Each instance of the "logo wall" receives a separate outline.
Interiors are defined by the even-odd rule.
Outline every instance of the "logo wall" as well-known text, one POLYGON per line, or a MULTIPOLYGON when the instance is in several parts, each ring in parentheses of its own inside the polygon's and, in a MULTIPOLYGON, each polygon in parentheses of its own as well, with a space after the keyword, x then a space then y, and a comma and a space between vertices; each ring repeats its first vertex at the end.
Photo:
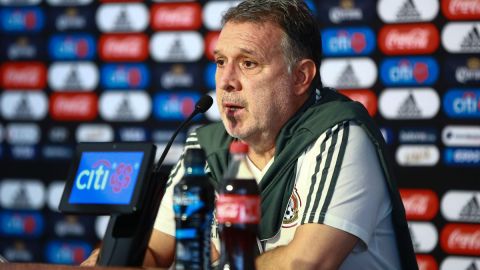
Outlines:
MULTIPOLYGON (((57 212, 58 201, 63 190, 65 163, 71 160, 77 142, 154 142, 161 151, 178 124, 188 116, 202 94, 216 95, 214 51, 222 29, 222 14, 242 1, 214 0, 154 0, 150 1, 130 0, 0 0, 0 169, 0 198, 0 252, 12 261, 42 261, 50 263, 77 264, 87 256, 98 239, 93 239, 93 220, 66 217, 57 212), (26 165, 36 179, 26 174, 26 165)), ((480 269, 477 240, 479 217, 478 169, 480 165, 480 16, 480 0, 307 0, 307 4, 318 21, 322 40, 322 59, 319 69, 323 84, 362 104, 381 129, 395 170, 410 227, 420 269, 480 269)), ((164 163, 171 167, 183 152, 186 134, 200 125, 222 120, 215 101, 208 113, 195 117, 191 130, 180 133, 164 163)), ((100 238, 107 226, 103 226, 96 234, 100 238)))

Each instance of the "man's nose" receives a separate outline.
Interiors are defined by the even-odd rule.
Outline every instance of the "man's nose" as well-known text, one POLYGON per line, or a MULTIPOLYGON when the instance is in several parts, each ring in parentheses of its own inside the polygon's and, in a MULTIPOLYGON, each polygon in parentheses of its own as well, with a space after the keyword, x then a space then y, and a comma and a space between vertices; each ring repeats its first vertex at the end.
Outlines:
POLYGON ((238 78, 238 71, 233 63, 228 63, 222 68, 218 68, 217 66, 217 77, 216 75, 217 81, 216 80, 217 85, 217 88, 228 91, 239 90, 240 90, 240 84, 238 78))

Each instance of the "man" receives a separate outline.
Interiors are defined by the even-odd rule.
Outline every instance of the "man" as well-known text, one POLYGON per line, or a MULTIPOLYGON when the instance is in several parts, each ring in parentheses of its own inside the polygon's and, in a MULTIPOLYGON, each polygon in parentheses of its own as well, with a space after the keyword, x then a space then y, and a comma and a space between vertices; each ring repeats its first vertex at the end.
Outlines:
MULTIPOLYGON (((319 70, 321 50, 320 34, 315 20, 304 3, 298 0, 247 0, 224 14, 224 26, 220 34, 214 53, 217 66, 216 77, 216 95, 222 122, 205 126, 192 133, 187 140, 186 147, 201 147, 206 151, 208 159, 208 172, 214 182, 219 183, 228 163, 228 145, 234 137, 250 145, 248 155, 250 166, 259 183, 262 199, 262 219, 259 228, 259 255, 256 260, 257 269, 417 269, 403 207, 396 187, 386 165, 381 135, 361 105, 351 101, 330 89, 321 88, 319 70)), ((181 159, 171 172, 166 193, 161 205, 145 261, 145 265, 168 266, 173 263, 175 246, 172 201, 173 187, 183 174, 181 159)), ((218 259, 218 237, 213 227, 212 238, 213 261, 218 259)))

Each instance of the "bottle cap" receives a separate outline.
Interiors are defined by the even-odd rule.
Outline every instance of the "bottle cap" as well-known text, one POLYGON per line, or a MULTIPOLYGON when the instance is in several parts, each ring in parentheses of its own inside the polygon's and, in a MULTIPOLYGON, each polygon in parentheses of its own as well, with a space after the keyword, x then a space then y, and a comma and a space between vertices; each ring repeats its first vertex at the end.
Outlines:
POLYGON ((235 154, 243 153, 246 154, 248 153, 249 146, 245 143, 241 141, 237 140, 235 140, 230 144, 230 148, 229 149, 230 153, 235 154))
POLYGON ((195 149, 189 148, 191 149, 187 149, 185 154, 184 163, 185 167, 191 167, 200 166, 205 167, 206 157, 204 150, 199 148, 195 149))

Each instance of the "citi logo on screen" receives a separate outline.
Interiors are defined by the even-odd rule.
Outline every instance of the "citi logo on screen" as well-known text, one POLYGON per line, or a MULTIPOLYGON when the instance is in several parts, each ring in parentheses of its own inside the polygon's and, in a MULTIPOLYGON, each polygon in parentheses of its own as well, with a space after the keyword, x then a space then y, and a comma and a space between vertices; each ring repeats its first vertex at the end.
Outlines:
POLYGON ((0 86, 4 88, 17 89, 38 89, 46 87, 46 68, 44 63, 38 62, 4 62, 0 67, 0 86))
POLYGON ((401 198, 405 208, 407 220, 422 220, 426 221, 430 220, 434 218, 438 212, 439 208, 439 202, 437 194, 433 190, 425 189, 401 189, 400 192, 401 198))
POLYGON ((373 86, 377 78, 377 67, 371 58, 360 57, 358 58, 328 58, 322 61, 320 72, 323 82, 325 86, 333 87, 339 89, 356 89, 360 88, 367 89, 373 86))
MULTIPOLYGON (((78 172, 75 181, 75 188, 80 191, 85 190, 105 190, 108 184, 114 193, 118 193, 129 186, 133 171, 134 170, 132 164, 126 164, 122 163, 113 165, 107 160, 102 159, 94 163, 91 167, 91 169, 84 169, 78 172)), ((136 168, 138 170, 138 163, 136 168)))
POLYGON ((414 85, 432 85, 437 81, 439 73, 438 65, 435 59, 428 57, 410 57, 406 58, 388 58, 383 61, 381 65, 380 77, 383 83, 387 86, 414 85))
POLYGON ((454 222, 465 222, 480 223, 480 208, 479 204, 480 200, 480 192, 460 190, 449 190, 443 197, 441 203, 441 212, 444 218, 449 221, 454 222))
POLYGON ((200 99, 200 93, 194 92, 179 92, 175 93, 160 93, 155 95, 154 100, 154 106, 153 111, 154 117, 161 120, 165 120, 180 121, 185 119, 193 112, 196 101, 200 99))
POLYGON ((341 56, 366 55, 371 53, 375 49, 376 41, 375 35, 371 29, 366 27, 352 27, 348 28, 343 28, 327 29, 322 32, 322 45, 324 56, 341 56))
POLYGON ((121 3, 117 3, 113 4, 104 4, 99 7, 96 14, 96 19, 97 25, 100 31, 108 33, 119 32, 129 33, 134 32, 141 32, 145 30, 149 23, 149 13, 147 7, 141 3, 131 3, 127 4, 121 3))
POLYGON ((442 42, 443 46, 448 52, 453 53, 480 53, 480 23, 464 22, 452 22, 445 25, 442 31, 442 42))
POLYGON ((480 167, 480 148, 455 148, 449 147, 444 150, 444 163, 451 166, 480 167))
POLYGON ((91 35, 85 34, 73 34, 65 35, 53 35, 50 40, 49 45, 49 53, 51 58, 55 60, 90 60, 94 58, 96 54, 96 41, 91 35))
POLYGON ((442 11, 445 16, 446 17, 451 20, 477 20, 480 16, 480 1, 476 0, 465 1, 461 0, 445 0, 441 1, 441 5, 442 11))
POLYGON ((7 32, 37 32, 41 31, 44 27, 45 23, 45 17, 42 9, 35 7, 26 7, 12 8, 9 7, 0 9, 0 30, 7 32))
POLYGON ((198 60, 203 56, 204 50, 204 46, 203 39, 200 33, 192 31, 182 31, 180 32, 158 32, 152 35, 149 46, 151 55, 154 60, 160 62, 193 62, 198 60))
POLYGON ((40 91, 4 91, 0 96, 0 109, 2 117, 9 120, 41 120, 45 118, 48 109, 48 101, 45 93, 40 91))
POLYGON ((151 7, 151 27, 155 30, 196 30, 200 28, 202 24, 202 15, 201 13, 202 9, 200 4, 195 2, 196 3, 170 3, 156 4, 151 7))
POLYGON ((150 85, 150 73, 145 64, 105 64, 101 69, 101 84, 104 88, 115 89, 122 89, 145 88, 150 85))
POLYGON ((378 38, 379 47, 384 54, 391 55, 416 54, 429 54, 435 52, 439 45, 439 35, 438 30, 434 24, 428 23, 421 24, 388 25, 386 25, 381 28, 378 38))
POLYGON ((431 21, 435 18, 438 13, 439 9, 438 1, 434 0, 400 0, 402 1, 394 0, 380 0, 378 4, 378 13, 380 17, 384 22, 388 23, 411 22, 418 22, 431 21))
POLYGON ((99 50, 100 58, 105 61, 141 61, 145 60, 148 56, 148 37, 144 34, 131 34, 125 35, 113 34, 108 35, 101 35, 99 42, 99 50))
POLYGON ((438 232, 434 225, 430 222, 425 222, 409 221, 408 225, 412 239, 414 249, 415 253, 428 253, 432 251, 437 245, 438 241, 438 232))
POLYGON ((98 67, 92 62, 85 62, 55 62, 49 67, 48 74, 48 85, 55 91, 93 91, 98 86, 99 78, 98 67))
POLYGON ((448 117, 455 118, 480 118, 480 90, 476 89, 462 89, 464 90, 457 89, 453 89, 448 91, 445 95, 443 99, 443 107, 444 111, 448 117))
POLYGON ((237 5, 241 1, 233 0, 227 1, 208 1, 203 8, 203 23, 207 29, 213 31, 221 29, 221 19, 223 14, 230 8, 237 5))

